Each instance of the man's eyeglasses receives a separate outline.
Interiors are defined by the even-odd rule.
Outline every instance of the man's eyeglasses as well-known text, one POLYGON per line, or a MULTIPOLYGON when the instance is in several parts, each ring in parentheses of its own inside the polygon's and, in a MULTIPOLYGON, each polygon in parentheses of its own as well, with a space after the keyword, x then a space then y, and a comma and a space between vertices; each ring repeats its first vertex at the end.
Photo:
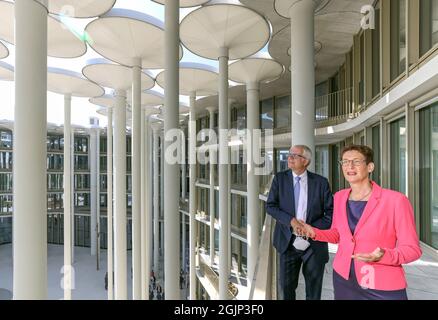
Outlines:
POLYGON ((303 158, 301 159, 307 160, 307 158, 301 155, 293 153, 289 153, 288 156, 290 158, 294 159, 294 160, 299 158, 303 158))
POLYGON ((339 163, 341 166, 346 167, 351 165, 352 164, 354 165, 352 166, 358 167, 362 165, 362 163, 366 163, 366 160, 360 160, 356 159, 354 160, 340 160, 339 163))

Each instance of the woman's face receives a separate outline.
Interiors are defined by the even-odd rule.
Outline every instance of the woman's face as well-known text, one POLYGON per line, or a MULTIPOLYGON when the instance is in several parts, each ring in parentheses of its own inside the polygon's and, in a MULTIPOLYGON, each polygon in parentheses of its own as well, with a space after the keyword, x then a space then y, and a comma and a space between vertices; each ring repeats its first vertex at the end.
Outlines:
POLYGON ((365 156, 357 151, 349 151, 343 154, 342 161, 342 168, 345 179, 351 184, 361 182, 368 179, 369 175, 374 169, 374 163, 366 164, 365 156))

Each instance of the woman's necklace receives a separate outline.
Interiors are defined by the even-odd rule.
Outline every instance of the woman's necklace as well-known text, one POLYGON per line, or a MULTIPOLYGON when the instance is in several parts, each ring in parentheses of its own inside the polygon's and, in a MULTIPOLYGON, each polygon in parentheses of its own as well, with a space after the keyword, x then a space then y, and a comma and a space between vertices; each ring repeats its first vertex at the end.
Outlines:
POLYGON ((371 188, 366 195, 359 199, 355 199, 351 196, 353 195, 350 195, 350 200, 355 201, 362 201, 368 197, 372 191, 372 186, 371 188))

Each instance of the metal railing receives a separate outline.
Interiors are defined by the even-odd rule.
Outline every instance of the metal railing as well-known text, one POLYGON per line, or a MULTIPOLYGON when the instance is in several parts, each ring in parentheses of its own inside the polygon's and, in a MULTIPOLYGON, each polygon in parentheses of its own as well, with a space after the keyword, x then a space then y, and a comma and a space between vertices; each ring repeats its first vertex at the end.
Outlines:
POLYGON ((249 300, 277 300, 277 295, 277 255, 272 245, 272 240, 275 223, 274 219, 270 215, 266 215, 265 222, 262 231, 259 248, 259 252, 249 296, 249 300))
POLYGON ((354 103, 353 98, 353 88, 346 89, 315 98, 315 120, 318 125, 325 122, 330 121, 334 121, 345 120, 349 119, 354 118, 356 112, 354 103))
MULTIPOLYGON (((209 295, 213 298, 217 299, 219 296, 219 276, 207 263, 204 259, 201 254, 198 253, 199 263, 199 274, 205 277, 213 288, 214 292, 209 292, 209 295)), ((229 281, 228 286, 227 299, 232 300, 236 299, 236 296, 238 292, 236 286, 229 281)))

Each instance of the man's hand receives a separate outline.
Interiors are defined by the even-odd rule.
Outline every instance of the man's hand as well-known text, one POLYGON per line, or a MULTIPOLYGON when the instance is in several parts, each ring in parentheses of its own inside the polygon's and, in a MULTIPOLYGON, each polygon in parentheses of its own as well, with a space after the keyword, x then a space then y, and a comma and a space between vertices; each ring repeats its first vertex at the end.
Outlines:
POLYGON ((301 236, 304 232, 304 227, 301 222, 300 222, 295 218, 294 217, 291 221, 291 225, 295 234, 301 236))
POLYGON ((306 238, 314 239, 316 235, 314 230, 312 226, 301 220, 298 221, 301 223, 303 235, 302 233, 302 236, 308 237, 306 238))
POLYGON ((360 261, 367 262, 376 262, 380 261, 385 253, 385 250, 380 248, 376 248, 372 253, 359 253, 352 255, 352 258, 360 261))

